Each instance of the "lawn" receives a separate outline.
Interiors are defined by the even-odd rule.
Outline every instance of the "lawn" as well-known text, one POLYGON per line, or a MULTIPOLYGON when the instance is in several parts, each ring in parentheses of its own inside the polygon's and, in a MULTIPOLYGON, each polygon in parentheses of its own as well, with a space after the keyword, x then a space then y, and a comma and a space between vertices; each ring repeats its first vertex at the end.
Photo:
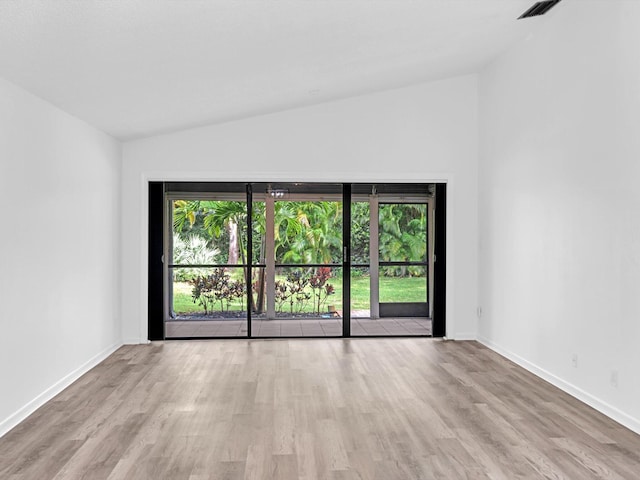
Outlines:
MULTIPOLYGON (((408 277, 404 278, 390 277, 381 277, 380 282, 380 302, 426 302, 426 284, 425 277, 408 277)), ((185 282, 174 282, 174 312, 179 313, 191 313, 204 312, 203 308, 193 301, 191 294, 192 286, 185 282)), ((358 276, 351 279, 351 295, 352 309, 359 310, 369 310, 369 276, 358 276)), ((321 311, 326 311, 329 304, 335 306, 338 311, 342 311, 342 277, 334 277, 327 282, 334 286, 336 292, 328 297, 321 311)), ((247 306, 238 301, 231 304, 229 310, 234 311, 245 310, 247 306)), ((310 301, 302 312, 312 312, 312 307, 310 301)), ((286 313, 290 310, 288 303, 283 309, 286 313)), ((216 308, 220 309, 218 303, 216 308)))

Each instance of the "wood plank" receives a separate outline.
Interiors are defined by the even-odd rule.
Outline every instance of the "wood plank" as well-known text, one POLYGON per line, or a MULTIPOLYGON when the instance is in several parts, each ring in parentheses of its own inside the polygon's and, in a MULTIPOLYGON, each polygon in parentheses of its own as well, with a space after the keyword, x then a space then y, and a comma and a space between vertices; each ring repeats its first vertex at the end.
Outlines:
POLYGON ((495 479, 540 478, 560 479, 591 478, 630 479, 640 472, 640 437, 476 342, 445 342, 428 338, 380 339, 352 339, 180 341, 123 347, 0 439, 0 479, 184 479, 188 480, 235 479, 357 479, 488 478, 495 479))

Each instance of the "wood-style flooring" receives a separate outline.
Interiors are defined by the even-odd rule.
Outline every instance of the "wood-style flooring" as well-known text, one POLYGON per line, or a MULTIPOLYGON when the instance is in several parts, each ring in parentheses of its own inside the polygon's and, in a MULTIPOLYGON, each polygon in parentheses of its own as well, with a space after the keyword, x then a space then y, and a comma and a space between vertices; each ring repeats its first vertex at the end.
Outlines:
POLYGON ((640 479, 640 437, 475 342, 445 342, 427 338, 388 339, 351 339, 180 341, 123 347, 0 439, 0 478, 6 480, 87 479, 192 479, 336 479, 571 479, 640 479))

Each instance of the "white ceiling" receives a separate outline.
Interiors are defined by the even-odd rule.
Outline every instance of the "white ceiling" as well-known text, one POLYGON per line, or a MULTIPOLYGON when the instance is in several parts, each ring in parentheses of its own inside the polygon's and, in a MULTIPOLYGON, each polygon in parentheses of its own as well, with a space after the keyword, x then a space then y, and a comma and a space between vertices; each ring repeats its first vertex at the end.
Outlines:
POLYGON ((535 0, 202 0, 0 0, 0 76, 22 87, 121 140, 130 139, 332 100, 476 71, 542 22, 545 17, 516 20, 535 0))

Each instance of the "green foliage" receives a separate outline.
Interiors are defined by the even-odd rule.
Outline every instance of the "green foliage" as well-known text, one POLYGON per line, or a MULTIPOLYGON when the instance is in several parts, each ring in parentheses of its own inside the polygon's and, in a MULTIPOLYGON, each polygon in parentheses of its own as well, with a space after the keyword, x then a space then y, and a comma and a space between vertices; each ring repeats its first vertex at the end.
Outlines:
MULTIPOLYGON (((245 201, 175 200, 173 212, 174 241, 173 264, 247 263, 247 207, 245 201)), ((333 201, 275 201, 275 254, 277 263, 306 264, 340 263, 342 259, 342 203, 333 201)), ((383 261, 424 261, 426 257, 427 220, 425 204, 379 204, 379 257, 383 261)), ((276 300, 279 311, 288 306, 291 313, 306 311, 309 307, 318 314, 331 295, 337 295, 336 288, 325 280, 319 270, 298 272, 276 282, 276 300)), ((238 303, 237 288, 229 288, 230 280, 222 278, 198 277, 195 269, 175 269, 176 280, 201 280, 193 285, 194 290, 193 301, 209 312, 216 302, 229 310, 231 301, 238 303)), ((352 263, 370 263, 369 240, 369 202, 354 202, 352 206, 352 263)), ((266 254, 265 202, 253 202, 253 262, 264 263, 266 254)), ((257 297, 251 296, 251 310, 260 313, 264 310, 265 275, 259 269, 254 269, 257 297)), ((421 266, 400 266, 381 268, 381 274, 392 277, 423 276, 426 270, 421 266)), ((363 271, 353 270, 352 277, 366 276, 369 270, 364 267, 363 271)), ((237 280, 244 289, 245 282, 237 280)))
POLYGON ((176 200, 174 203, 173 212, 173 228, 175 232, 182 232, 188 224, 188 228, 192 228, 195 224, 199 207, 199 201, 176 200))
MULTIPOLYGON (((341 202, 320 201, 316 202, 278 201, 275 205, 275 245, 277 261, 283 263, 340 263, 342 255, 342 206, 341 202)), ((246 255, 246 246, 243 241, 246 231, 246 203, 242 201, 195 201, 177 200, 174 204, 174 232, 186 243, 189 235, 208 238, 207 243, 210 249, 222 250, 222 245, 229 245, 228 227, 232 224, 238 225, 238 246, 229 246, 238 249, 244 263, 246 255)), ((379 258, 384 261, 423 261, 426 257, 426 241, 427 231, 426 204, 381 204, 379 211, 379 258)), ((369 263, 369 203, 356 201, 352 206, 352 262, 357 263, 369 263)), ((255 202, 253 206, 254 246, 254 261, 264 262, 264 247, 265 223, 263 202, 255 202)), ((387 271, 392 275, 421 275, 421 267, 398 267, 387 271)), ((221 262, 229 262, 228 256, 217 260, 221 262)))
POLYGON ((298 202, 280 201, 275 204, 275 232, 276 260, 285 263, 336 263, 341 261, 342 255, 342 206, 340 202, 321 201, 317 202, 298 202))
POLYGON ((290 313, 300 313, 306 310, 310 300, 312 312, 318 314, 322 314, 322 308, 326 303, 329 296, 335 294, 336 290, 334 286, 327 281, 332 277, 331 268, 327 267, 321 267, 310 271, 308 270, 297 269, 290 271, 287 275, 284 280, 276 280, 275 285, 275 296, 277 313, 284 312, 284 308, 288 303, 290 313))
MULTIPOLYGON (((426 281, 424 277, 380 277, 380 296, 382 302, 408 302, 423 301, 426 297, 426 281)), ((194 313, 203 310, 201 306, 194 303, 191 295, 192 285, 180 282, 174 283, 173 309, 177 314, 194 313)), ((359 310, 366 310, 370 308, 369 301, 369 275, 356 276, 352 275, 351 288, 351 308, 359 310)), ((278 304, 279 293, 276 288, 276 312, 288 312, 299 314, 314 314, 315 310, 311 304, 310 298, 302 305, 296 303, 295 298, 292 306, 288 297, 283 297, 278 304)), ((342 311, 342 295, 341 280, 339 276, 333 278, 332 284, 336 291, 331 297, 330 304, 335 305, 338 310, 342 311)), ((229 311, 241 311, 245 306, 237 299, 229 304, 229 311)), ((276 285, 288 283, 285 276, 277 276, 276 285)), ((302 298, 312 293, 308 284, 301 294, 302 298)), ((287 289, 285 295, 291 294, 287 289)))
POLYGON ((317 314, 321 314, 321 309, 325 304, 329 296, 335 294, 335 288, 330 284, 326 282, 332 277, 331 268, 327 267, 321 267, 316 269, 309 279, 309 283, 313 292, 314 308, 317 314))
POLYGON ((352 263, 369 264, 370 260, 369 244, 370 240, 370 207, 368 202, 354 202, 352 206, 351 214, 352 218, 351 231, 351 257, 352 263))
POLYGON ((309 275, 301 270, 293 270, 287 275, 286 280, 289 293, 290 311, 294 314, 294 303, 296 306, 296 313, 302 312, 305 308, 312 296, 308 291, 309 275))
MULTIPOLYGON (((292 293, 287 282, 280 280, 275 280, 275 297, 276 309, 278 312, 282 312, 287 304, 290 300, 292 296, 292 293)), ((291 309, 293 312, 293 302, 291 302, 291 309)))
POLYGON ((214 302, 220 302, 220 309, 223 311, 229 311, 229 307, 232 302, 237 299, 244 300, 245 288, 243 281, 237 280, 232 280, 229 274, 222 268, 215 268, 212 274, 205 276, 198 276, 188 282, 193 286, 192 295, 193 302, 199 304, 205 310, 205 315, 213 310, 214 302))
POLYGON ((204 203, 202 212, 204 227, 212 237, 218 237, 226 226, 232 223, 237 225, 246 224, 246 202, 234 201, 209 201, 204 203))
POLYGON ((238 250, 238 245, 230 245, 231 241, 229 233, 229 227, 232 222, 241 226, 246 224, 246 216, 241 216, 245 209, 245 202, 192 200, 175 200, 173 208, 173 233, 186 241, 188 236, 195 235, 206 239, 210 248, 215 248, 220 252, 224 252, 225 256, 217 259, 222 263, 228 263, 228 249, 238 250))
MULTIPOLYGON (((213 264, 217 262, 218 250, 214 248, 210 248, 206 239, 194 234, 190 234, 184 238, 174 232, 173 239, 173 263, 181 265, 194 265, 213 264)), ((191 279, 198 275, 199 269, 191 268, 176 268, 173 272, 175 280, 182 281, 186 281, 191 279)))
POLYGON ((184 240, 191 235, 195 235, 203 238, 207 238, 210 247, 215 247, 210 240, 210 236, 204 227, 201 207, 204 202, 197 200, 175 200, 173 208, 173 232, 184 240))
MULTIPOLYGON (((425 261, 427 252, 427 225, 426 204, 381 204, 379 210, 379 226, 380 230, 379 243, 379 249, 380 259, 384 261, 425 261)), ((394 276, 419 275, 424 274, 424 267, 408 267, 400 266, 386 269, 384 274, 394 276)))

